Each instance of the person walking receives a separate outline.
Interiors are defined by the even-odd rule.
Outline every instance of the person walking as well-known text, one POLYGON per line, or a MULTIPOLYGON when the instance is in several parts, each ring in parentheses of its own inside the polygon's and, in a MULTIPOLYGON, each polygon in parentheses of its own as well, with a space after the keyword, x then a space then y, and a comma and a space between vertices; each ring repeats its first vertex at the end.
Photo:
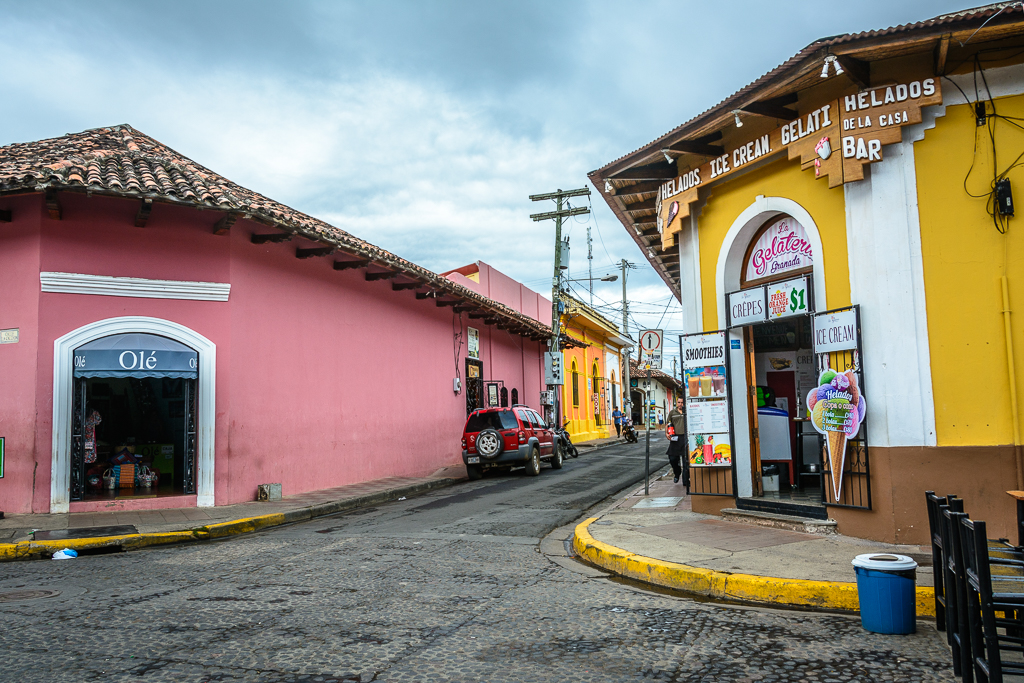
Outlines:
POLYGON ((622 424, 622 418, 624 417, 624 413, 617 408, 613 411, 612 415, 617 434, 617 438, 621 436, 622 424))
POLYGON ((688 494, 690 485, 689 466, 688 457, 686 457, 687 445, 686 427, 684 407, 684 399, 680 396, 676 401, 676 406, 669 412, 668 423, 673 433, 669 437, 668 458, 674 474, 674 483, 679 483, 681 478, 688 494))

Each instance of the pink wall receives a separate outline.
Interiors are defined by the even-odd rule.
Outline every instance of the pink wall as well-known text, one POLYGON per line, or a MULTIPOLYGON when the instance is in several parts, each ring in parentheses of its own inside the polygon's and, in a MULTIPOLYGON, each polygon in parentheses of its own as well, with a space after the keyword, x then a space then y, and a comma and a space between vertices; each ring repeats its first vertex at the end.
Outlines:
MULTIPOLYGON (((7 512, 48 511, 51 452, 53 340, 79 327, 111 316, 142 315, 168 319, 194 330, 217 344, 216 504, 253 500, 259 483, 282 482, 285 495, 384 477, 423 475, 461 460, 460 436, 465 419, 465 395, 451 391, 455 372, 452 310, 415 299, 413 291, 393 292, 389 281, 366 282, 362 270, 333 271, 330 258, 299 260, 293 255, 298 242, 254 246, 249 235, 270 229, 239 220, 228 236, 213 236, 211 228, 221 214, 160 204, 154 207, 147 228, 134 228, 137 201, 62 193, 63 221, 49 220, 38 196, 4 200, 14 211, 14 222, 0 225, 0 285, 4 294, 0 328, 21 327, 21 344, 0 346, 0 372, 6 386, 0 397, 0 435, 8 436, 7 476, 0 480, 0 508, 7 512), (232 287, 228 303, 39 293, 39 270, 164 279, 230 282, 232 287)), ((541 379, 541 345, 463 317, 463 332, 471 321, 480 331, 486 378, 498 378, 519 389, 523 400, 537 406, 541 379)), ((457 369, 464 380, 465 335, 457 369)))
POLYGON ((48 499, 49 485, 49 459, 40 472, 33 472, 37 465, 32 455, 36 449, 36 379, 38 336, 35 321, 39 300, 39 253, 41 204, 28 198, 0 198, 0 210, 13 210, 17 222, 0 223, 0 329, 19 328, 20 340, 17 344, 0 344, 0 434, 5 439, 6 456, 4 477, 0 481, 0 512, 26 511, 31 506, 34 474, 44 476, 46 485, 42 492, 48 499))

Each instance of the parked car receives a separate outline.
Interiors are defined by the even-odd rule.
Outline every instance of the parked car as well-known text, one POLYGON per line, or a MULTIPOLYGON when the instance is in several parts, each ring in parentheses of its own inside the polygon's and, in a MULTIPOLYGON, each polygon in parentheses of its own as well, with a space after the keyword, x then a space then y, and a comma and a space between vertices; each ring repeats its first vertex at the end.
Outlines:
POLYGON ((508 468, 524 464, 528 474, 535 476, 539 474, 541 461, 549 461, 553 469, 562 469, 563 455, 557 443, 553 430, 535 410, 523 405, 516 405, 510 408, 484 408, 473 411, 467 418, 462 438, 463 458, 470 481, 480 479, 485 469, 508 468))

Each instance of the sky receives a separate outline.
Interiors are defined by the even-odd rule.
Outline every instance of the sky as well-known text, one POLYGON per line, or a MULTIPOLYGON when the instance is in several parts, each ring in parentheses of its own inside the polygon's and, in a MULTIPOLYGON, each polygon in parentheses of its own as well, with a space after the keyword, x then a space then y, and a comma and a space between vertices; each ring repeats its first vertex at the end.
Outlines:
MULTIPOLYGON (((587 173, 645 144, 730 95, 819 38, 913 22, 970 6, 944 0, 863 0, 857 3, 632 0, 481 2, 438 0, 235 2, 212 0, 29 3, 0 0, 0 145, 43 139, 124 122, 235 182, 323 220, 439 273, 480 259, 550 297, 554 246, 554 222, 532 222, 528 215, 554 209, 553 202, 530 202, 528 195, 588 186, 587 173)), ((593 187, 591 198, 577 197, 572 206, 593 206, 591 216, 573 218, 564 228, 571 246, 570 279, 613 274, 621 258, 638 265, 627 278, 631 335, 640 327, 658 327, 677 335, 683 326, 679 305, 593 187), (587 227, 594 259, 588 261, 587 227)), ((621 281, 594 283, 594 307, 621 323, 621 281)), ((570 284, 584 301, 590 301, 589 283, 570 284)))

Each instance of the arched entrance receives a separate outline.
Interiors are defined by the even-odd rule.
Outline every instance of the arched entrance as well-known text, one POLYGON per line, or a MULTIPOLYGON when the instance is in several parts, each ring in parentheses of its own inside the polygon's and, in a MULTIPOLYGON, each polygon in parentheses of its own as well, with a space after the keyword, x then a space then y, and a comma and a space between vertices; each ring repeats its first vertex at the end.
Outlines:
MULTIPOLYGON (((716 267, 716 284, 720 329, 728 329, 726 345, 730 363, 729 398, 732 403, 733 423, 732 443, 735 491, 738 499, 765 496, 764 482, 772 498, 801 490, 801 463, 794 458, 802 424, 793 420, 801 417, 799 396, 801 384, 813 370, 813 355, 810 351, 810 310, 825 310, 826 294, 821 239, 817 226, 808 212, 792 199, 762 196, 737 217, 723 242, 716 267), (785 287, 788 296, 794 282, 803 283, 807 298, 791 312, 769 306, 769 297, 785 287), (729 308, 739 300, 760 301, 762 316, 736 317, 737 309, 729 308), (762 464, 774 465, 780 474, 763 477, 762 464)), ((808 452, 813 455, 815 450, 808 441, 808 452)))
MULTIPOLYGON (((194 352, 194 395, 188 399, 194 402, 194 424, 188 437, 195 441, 189 446, 194 452, 194 487, 198 506, 214 506, 214 462, 216 345, 205 337, 186 327, 167 320, 138 316, 128 316, 95 322, 77 329, 54 341, 54 396, 52 430, 52 455, 50 511, 55 514, 69 512, 72 486, 72 457, 75 410, 75 391, 76 381, 82 392, 85 385, 75 378, 75 350, 112 336, 131 334, 152 335, 169 340, 185 350, 178 349, 179 353, 194 352)), ((125 363, 137 367, 141 359, 137 354, 134 363, 125 355, 125 363)))

